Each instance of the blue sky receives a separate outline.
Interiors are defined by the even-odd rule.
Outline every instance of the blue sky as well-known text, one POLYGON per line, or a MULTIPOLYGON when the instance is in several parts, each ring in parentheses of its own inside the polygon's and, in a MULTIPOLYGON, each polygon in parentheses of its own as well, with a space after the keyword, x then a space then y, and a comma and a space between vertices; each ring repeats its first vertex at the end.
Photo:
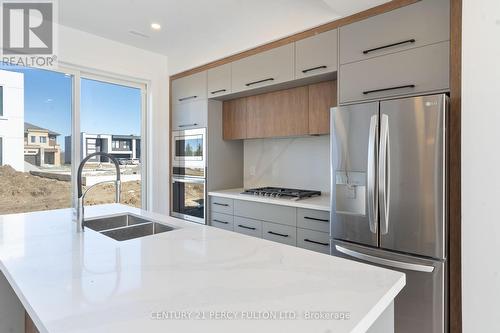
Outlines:
MULTIPOLYGON (((119 134, 126 135, 131 134, 140 135, 141 123, 141 98, 139 89, 127 87, 82 78, 81 87, 81 131, 94 134, 119 134)), ((24 85, 25 121, 51 130, 61 134, 58 138, 58 142, 64 150, 64 137, 71 134, 72 78, 61 73, 43 70, 9 66, 0 63, 0 69, 2 69, 24 73, 24 85)))

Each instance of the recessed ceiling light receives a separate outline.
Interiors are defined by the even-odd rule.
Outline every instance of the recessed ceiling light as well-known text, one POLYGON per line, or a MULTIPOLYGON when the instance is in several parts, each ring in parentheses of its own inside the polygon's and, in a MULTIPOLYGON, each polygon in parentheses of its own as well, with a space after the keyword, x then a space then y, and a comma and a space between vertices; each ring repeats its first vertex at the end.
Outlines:
POLYGON ((161 25, 157 23, 151 23, 151 29, 159 31, 157 30, 161 30, 161 25))

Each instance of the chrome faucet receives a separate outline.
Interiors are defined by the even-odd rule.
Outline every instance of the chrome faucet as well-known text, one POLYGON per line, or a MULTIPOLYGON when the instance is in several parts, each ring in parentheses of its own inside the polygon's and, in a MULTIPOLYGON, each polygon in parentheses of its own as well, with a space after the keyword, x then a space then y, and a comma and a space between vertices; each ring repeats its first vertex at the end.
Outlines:
POLYGON ((106 183, 115 183, 115 202, 120 203, 121 186, 120 173, 120 169, 118 160, 110 154, 102 152, 97 152, 86 156, 81 162, 78 169, 77 178, 77 203, 76 214, 77 232, 83 232, 85 224, 84 215, 84 202, 85 196, 89 190, 98 185, 106 183), (84 166, 88 161, 88 160, 96 156, 104 156, 110 159, 114 163, 116 170, 116 181, 104 181, 96 183, 89 187, 84 191, 82 187, 82 174, 84 166))

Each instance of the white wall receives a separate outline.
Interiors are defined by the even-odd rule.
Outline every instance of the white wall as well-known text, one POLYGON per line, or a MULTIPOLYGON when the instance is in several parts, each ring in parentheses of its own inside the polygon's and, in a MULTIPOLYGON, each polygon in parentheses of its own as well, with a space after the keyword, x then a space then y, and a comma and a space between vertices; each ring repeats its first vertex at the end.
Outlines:
POLYGON ((309 137, 244 140, 244 184, 245 188, 264 186, 280 186, 284 187, 317 190, 330 193, 329 157, 329 136, 313 136, 309 137))
POLYGON ((500 0, 463 0, 463 43, 462 116, 462 257, 463 323, 464 333, 487 332, 500 332, 500 214, 498 209, 500 200, 500 0))
POLYGON ((3 116, 0 116, 0 136, 2 139, 2 153, 3 165, 9 165, 18 171, 24 171, 24 75, 21 73, 0 70, 0 84, 3 88, 3 116))
POLYGON ((63 64, 69 64, 85 69, 96 70, 125 78, 146 80, 150 82, 148 101, 151 107, 152 113, 149 118, 149 125, 152 130, 148 133, 150 144, 148 148, 149 161, 148 172, 149 196, 153 198, 150 208, 155 212, 168 214, 168 183, 168 160, 169 152, 168 137, 169 119, 168 115, 169 99, 169 89, 167 57, 130 46, 67 27, 61 26, 59 30, 59 42, 58 59, 63 64))

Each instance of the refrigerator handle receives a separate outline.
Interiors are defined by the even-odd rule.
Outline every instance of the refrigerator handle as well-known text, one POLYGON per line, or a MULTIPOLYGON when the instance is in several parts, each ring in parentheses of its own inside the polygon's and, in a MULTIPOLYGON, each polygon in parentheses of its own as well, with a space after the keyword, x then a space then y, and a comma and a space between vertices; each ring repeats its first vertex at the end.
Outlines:
POLYGON ((429 273, 434 271, 434 266, 431 266, 419 264, 409 263, 388 259, 378 257, 358 252, 342 247, 338 245, 335 245, 336 250, 348 256, 356 258, 365 261, 380 265, 412 271, 425 272, 429 273))
POLYGON ((378 200, 378 195, 376 195, 376 169, 377 159, 378 125, 378 115, 373 115, 370 121, 368 145, 367 168, 367 180, 368 202, 368 213, 369 223, 370 229, 372 233, 377 234, 378 230, 378 216, 377 212, 378 200))
POLYGON ((378 174, 379 194, 380 200, 381 234, 387 234, 389 229, 389 220, 390 198, 390 149, 389 126, 389 118, 387 114, 382 114, 381 119, 380 142, 379 165, 378 174))

